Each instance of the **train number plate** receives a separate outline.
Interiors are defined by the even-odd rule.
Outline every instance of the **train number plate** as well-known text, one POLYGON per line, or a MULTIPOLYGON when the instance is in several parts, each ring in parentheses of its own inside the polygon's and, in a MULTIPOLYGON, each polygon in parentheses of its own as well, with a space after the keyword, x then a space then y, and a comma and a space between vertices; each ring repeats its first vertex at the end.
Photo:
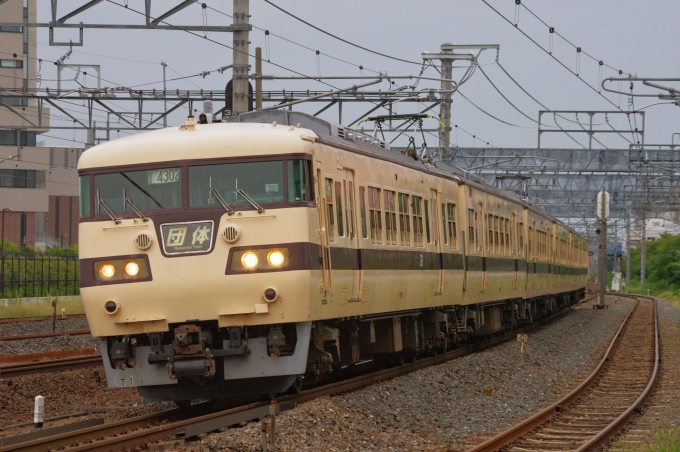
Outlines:
POLYGON ((202 221, 200 222, 192 222, 165 224, 161 225, 161 231, 163 247, 166 254, 171 255, 177 254, 200 253, 210 251, 212 244, 214 221, 202 221))

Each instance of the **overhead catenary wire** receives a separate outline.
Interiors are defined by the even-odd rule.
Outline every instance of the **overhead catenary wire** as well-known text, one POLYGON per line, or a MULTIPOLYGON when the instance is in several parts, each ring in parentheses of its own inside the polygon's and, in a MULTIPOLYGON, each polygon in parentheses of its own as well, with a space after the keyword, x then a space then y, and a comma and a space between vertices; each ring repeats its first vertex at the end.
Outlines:
POLYGON ((291 13, 268 0, 264 0, 264 1, 282 12, 312 28, 335 39, 357 48, 386 58, 410 64, 414 64, 420 66, 423 62, 417 62, 396 57, 372 50, 360 45, 356 44, 329 32, 291 13))

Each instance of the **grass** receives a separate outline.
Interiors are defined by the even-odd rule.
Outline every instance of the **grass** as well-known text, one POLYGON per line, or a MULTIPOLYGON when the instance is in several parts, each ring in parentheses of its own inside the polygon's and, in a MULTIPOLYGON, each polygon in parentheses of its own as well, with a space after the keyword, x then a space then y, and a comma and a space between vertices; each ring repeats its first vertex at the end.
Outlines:
POLYGON ((654 439, 652 443, 644 446, 638 446, 624 445, 620 443, 616 443, 612 444, 612 448, 623 452, 680 452, 680 427, 674 426, 665 428, 658 428, 654 433, 654 439))
MULTIPOLYGON (((53 314, 53 309, 50 302, 38 302, 22 303, 20 299, 10 301, 9 306, 0 305, 0 319, 5 318, 17 318, 34 317, 49 316, 53 314)), ((64 309, 67 315, 84 314, 83 304, 80 298, 74 299, 61 299, 57 296, 57 315, 61 316, 61 310, 64 309)), ((52 297, 46 297, 46 300, 50 300, 52 297)))

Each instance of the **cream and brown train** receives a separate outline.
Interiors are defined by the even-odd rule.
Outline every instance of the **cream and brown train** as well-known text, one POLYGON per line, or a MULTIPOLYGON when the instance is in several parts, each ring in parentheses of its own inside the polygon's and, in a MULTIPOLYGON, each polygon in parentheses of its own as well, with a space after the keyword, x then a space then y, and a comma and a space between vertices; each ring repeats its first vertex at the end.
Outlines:
POLYGON ((80 271, 82 299, 93 336, 99 337, 109 387, 136 387, 149 400, 183 400, 224 397, 250 393, 279 393, 299 386, 302 377, 322 378, 337 368, 369 359, 414 359, 418 354, 437 353, 473 336, 486 336, 520 326, 576 302, 583 295, 587 277, 587 242, 555 219, 509 194, 451 171, 400 154, 378 139, 298 112, 251 112, 230 123, 196 124, 192 117, 183 125, 120 139, 89 149, 80 159, 80 271))

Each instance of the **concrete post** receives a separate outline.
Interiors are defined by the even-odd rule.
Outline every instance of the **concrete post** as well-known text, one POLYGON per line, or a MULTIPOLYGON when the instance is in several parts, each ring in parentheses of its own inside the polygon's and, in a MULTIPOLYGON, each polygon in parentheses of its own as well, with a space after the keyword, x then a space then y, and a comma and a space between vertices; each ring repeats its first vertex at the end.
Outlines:
POLYGON ((606 265, 607 243, 607 231, 606 212, 605 191, 603 186, 602 191, 602 197, 600 217, 600 242, 598 260, 598 276, 600 287, 600 295, 598 303, 599 307, 605 307, 606 276, 606 265))
MULTIPOLYGON (((255 109, 258 110, 262 108, 262 79, 257 78, 256 81, 256 104, 255 109)), ((256 75, 261 76, 262 74, 262 50, 260 47, 256 47, 255 51, 256 61, 256 67, 255 69, 256 75)))
MULTIPOLYGON (((440 105, 440 120, 442 124, 440 124, 439 139, 440 159, 447 163, 449 162, 450 152, 451 118, 451 106, 452 96, 449 92, 442 94, 442 101, 440 105)), ((453 58, 443 58, 441 61, 441 76, 442 80, 441 85, 441 90, 450 91, 452 88, 452 68, 453 58)), ((441 54, 453 54, 453 45, 450 43, 445 43, 441 45, 441 54)))
POLYGON ((626 263, 626 286, 630 285, 630 266, 631 256, 630 237, 631 219, 632 218, 628 217, 626 225, 626 254, 627 258, 626 263))
MULTIPOLYGON (((161 63, 160 63, 163 68, 163 84, 164 96, 163 96, 165 99, 166 85, 166 67, 167 65, 165 61, 161 61, 161 63)), ((163 118, 163 127, 167 127, 167 116, 166 114, 163 118)), ((164 101, 164 113, 168 112, 167 111, 167 104, 165 100, 164 101)))
POLYGON ((644 210, 642 210, 641 227, 641 267, 640 280, 641 284, 645 284, 646 268, 646 214, 644 210))
MULTIPOLYGON (((248 97, 249 93, 249 32, 245 30, 233 32, 233 72, 232 115, 237 115, 248 111, 249 101, 248 97)), ((233 0, 234 25, 241 25, 249 23, 249 0, 233 0)))

